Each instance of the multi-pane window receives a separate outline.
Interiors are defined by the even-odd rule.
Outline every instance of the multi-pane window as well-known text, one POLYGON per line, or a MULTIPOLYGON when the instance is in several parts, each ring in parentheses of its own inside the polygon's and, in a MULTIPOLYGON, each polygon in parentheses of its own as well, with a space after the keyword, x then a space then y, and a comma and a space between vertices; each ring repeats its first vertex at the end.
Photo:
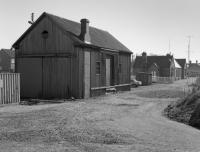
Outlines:
POLYGON ((96 74, 100 74, 100 62, 98 60, 96 63, 96 74))

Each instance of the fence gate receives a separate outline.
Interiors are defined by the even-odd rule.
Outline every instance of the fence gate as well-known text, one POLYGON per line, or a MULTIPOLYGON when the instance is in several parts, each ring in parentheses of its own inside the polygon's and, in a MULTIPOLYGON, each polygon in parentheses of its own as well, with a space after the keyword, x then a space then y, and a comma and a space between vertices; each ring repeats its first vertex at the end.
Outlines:
POLYGON ((6 104, 20 102, 20 74, 18 73, 0 73, 0 104, 6 104))

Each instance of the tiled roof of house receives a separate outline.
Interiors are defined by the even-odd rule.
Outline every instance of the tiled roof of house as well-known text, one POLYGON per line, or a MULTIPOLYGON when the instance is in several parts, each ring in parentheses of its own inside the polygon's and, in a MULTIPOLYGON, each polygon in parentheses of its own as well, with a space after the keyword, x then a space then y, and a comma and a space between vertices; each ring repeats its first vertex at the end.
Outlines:
MULTIPOLYGON (((173 57, 174 56, 147 56, 147 68, 148 68, 153 64, 155 63, 159 68, 169 68, 170 64, 171 66, 171 61, 173 57)), ((135 60, 134 68, 142 68, 143 64, 143 60, 142 56, 137 56, 135 60)))
POLYGON ((193 71, 200 72, 200 64, 196 63, 193 63, 189 64, 189 65, 187 69, 189 71, 193 71))
POLYGON ((5 53, 12 58, 16 57, 15 56, 15 52, 13 50, 7 49, 1 49, 0 51, 4 53, 5 53))
MULTIPOLYGON (((119 41, 116 38, 106 31, 101 30, 90 26, 89 29, 90 36, 91 38, 91 44, 87 44, 80 40, 79 37, 79 36, 81 32, 81 27, 80 23, 75 22, 70 20, 53 15, 45 12, 39 17, 38 21, 39 20, 46 16, 47 17, 63 30, 65 31, 63 32, 67 32, 71 34, 77 42, 77 43, 89 45, 105 48, 110 49, 112 49, 124 52, 133 53, 119 41)), ((17 40, 13 46, 14 46, 19 42, 20 42, 22 38, 26 35, 29 30, 27 30, 21 37, 21 38, 17 40)), ((29 28, 33 28, 37 21, 36 22, 29 28)))

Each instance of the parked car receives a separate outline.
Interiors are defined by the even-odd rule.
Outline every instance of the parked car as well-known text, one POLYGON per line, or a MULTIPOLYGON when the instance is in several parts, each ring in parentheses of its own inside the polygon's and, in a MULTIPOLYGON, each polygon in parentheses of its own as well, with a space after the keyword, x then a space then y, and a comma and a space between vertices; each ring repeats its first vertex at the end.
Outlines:
POLYGON ((142 82, 135 79, 132 79, 131 82, 131 86, 136 87, 143 85, 142 84, 142 82))

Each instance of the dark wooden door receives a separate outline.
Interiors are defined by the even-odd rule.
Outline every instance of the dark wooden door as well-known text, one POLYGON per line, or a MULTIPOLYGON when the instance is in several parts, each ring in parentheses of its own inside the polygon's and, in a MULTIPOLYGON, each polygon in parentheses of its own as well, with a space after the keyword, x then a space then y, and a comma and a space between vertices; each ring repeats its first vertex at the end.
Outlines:
POLYGON ((71 85, 70 64, 70 60, 69 58, 59 57, 61 58, 51 57, 45 57, 47 58, 43 58, 43 94, 44 98, 69 98, 71 94, 71 85))
POLYGON ((42 95, 42 58, 18 58, 17 61, 17 72, 20 73, 21 92, 21 97, 24 98, 40 98, 42 95))

